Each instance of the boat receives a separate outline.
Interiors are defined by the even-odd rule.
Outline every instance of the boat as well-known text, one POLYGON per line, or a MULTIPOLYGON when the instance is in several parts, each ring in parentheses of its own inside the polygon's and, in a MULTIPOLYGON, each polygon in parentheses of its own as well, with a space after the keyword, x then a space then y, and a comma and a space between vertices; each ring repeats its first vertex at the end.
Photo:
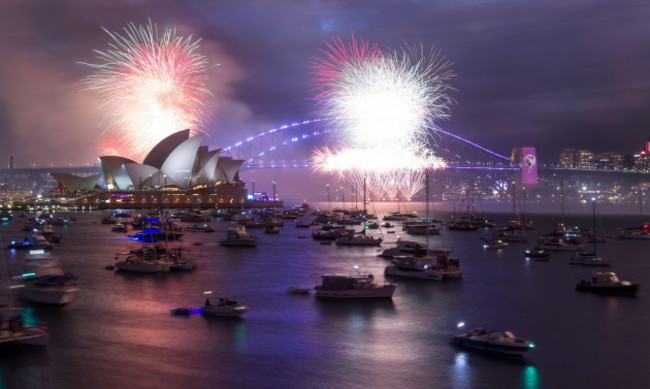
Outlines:
POLYGON ((369 229, 377 229, 379 228, 379 224, 376 222, 370 222, 365 224, 364 228, 369 229))
POLYGON ((162 230, 158 227, 147 227, 144 231, 136 233, 132 238, 135 240, 145 242, 154 242, 161 241, 178 240, 184 235, 182 232, 173 230, 162 230))
POLYGON ((264 228, 264 232, 268 234, 277 234, 281 231, 278 228, 270 224, 264 228))
POLYGON ((21 240, 15 240, 11 241, 7 248, 11 249, 20 250, 52 250, 54 247, 53 243, 49 242, 42 234, 38 233, 32 235, 32 237, 21 240))
POLYGON ((18 297, 23 300, 35 303, 55 305, 63 305, 71 302, 79 289, 71 274, 64 272, 56 259, 42 259, 29 262, 24 268, 22 276, 12 277, 15 283, 14 287, 18 289, 18 297))
MULTIPOLYGON (((571 264, 591 266, 609 266, 612 261, 608 258, 604 258, 597 256, 596 251, 597 246, 595 240, 593 243, 593 252, 589 253, 575 253, 570 257, 569 262, 571 264)), ((593 231, 594 237, 596 233, 595 212, 595 199, 592 200, 593 206, 593 231)))
POLYGON ((462 272, 460 269, 460 261, 456 259, 451 259, 444 257, 399 257, 392 260, 392 265, 387 266, 385 270, 385 274, 391 276, 431 280, 460 279, 462 276, 462 272))
POLYGON ((364 233, 354 234, 354 235, 338 237, 335 241, 337 246, 380 246, 383 239, 370 236, 366 236, 364 233))
POLYGON ((5 343, 11 343, 26 344, 40 346, 46 346, 49 342, 49 333, 43 328, 36 327, 25 324, 21 316, 21 312, 22 308, 4 305, 0 307, 0 344, 5 343))
POLYGON ((344 299, 359 298, 392 298, 397 285, 395 284, 386 284, 380 285, 376 283, 372 274, 367 274, 363 275, 359 273, 357 276, 326 274, 322 276, 322 284, 315 287, 315 296, 321 298, 340 298, 344 299))
POLYGON ((256 247, 258 243, 258 238, 253 236, 249 235, 244 227, 239 226, 228 229, 226 238, 220 241, 220 245, 230 247, 256 247))
POLYGON ((597 256, 595 252, 589 253, 575 253, 570 257, 569 262, 570 264, 590 266, 609 266, 613 261, 609 258, 605 258, 597 256))
POLYGON ((192 224, 191 226, 185 227, 182 228, 182 231, 197 232, 203 232, 210 233, 215 231, 215 229, 211 226, 207 224, 200 226, 196 224, 192 224))
POLYGON ((298 221, 295 222, 295 227, 298 228, 309 228, 311 224, 305 223, 298 221))
POLYGON ((508 243, 503 241, 499 239, 494 239, 488 240, 490 239, 485 239, 483 247, 487 249, 500 249, 504 248, 508 246, 508 243))
POLYGON ((136 272, 152 273, 165 272, 169 272, 171 268, 170 264, 165 261, 153 259, 136 255, 129 255, 123 260, 115 262, 115 266, 118 270, 136 272))
POLYGON ((612 272, 593 272, 591 280, 581 280, 576 286, 577 291, 591 292, 595 293, 615 295, 634 295, 638 292, 639 284, 632 283, 628 281, 620 281, 617 275, 612 272))
POLYGON ((478 230, 480 226, 477 224, 469 221, 463 220, 459 221, 457 221, 452 223, 448 225, 448 229, 450 230, 457 231, 474 231, 478 230))
POLYGON ((507 331, 503 333, 495 331, 487 331, 482 328, 478 328, 471 331, 457 335, 452 338, 452 343, 459 346, 495 353, 510 355, 520 356, 527 352, 535 347, 534 343, 525 339, 517 337, 511 332, 507 331))
POLYGON ((525 257, 530 258, 534 258, 534 259, 539 261, 543 260, 548 261, 548 257, 550 256, 550 252, 547 250, 536 250, 532 249, 534 250, 526 250, 525 253, 525 257))
POLYGON ((393 228, 394 226, 394 225, 388 222, 386 222, 381 225, 382 228, 393 228))
POLYGON ((619 232, 619 239, 650 239, 650 232, 649 234, 650 227, 650 223, 645 223, 641 225, 642 226, 626 228, 619 232))
POLYGON ((543 236, 538 238, 538 241, 534 249, 538 250, 561 251, 572 251, 574 252, 582 250, 583 246, 582 242, 576 237, 572 236, 567 237, 561 236, 551 235, 553 236, 543 236))
POLYGON ((424 222, 426 223, 408 224, 402 228, 409 234, 414 235, 438 235, 441 233, 441 229, 437 224, 430 223, 424 222))
POLYGON ((390 258, 402 256, 434 256, 441 257, 439 256, 447 257, 454 250, 443 248, 430 248, 424 243, 418 241, 398 239, 393 247, 385 249, 379 256, 386 258, 390 258))
POLYGON ((506 228, 500 229, 495 232, 494 235, 496 239, 499 239, 505 242, 528 242, 528 235, 524 229, 519 229, 508 227, 506 228))
POLYGON ((128 226, 122 223, 116 223, 114 227, 111 229, 113 232, 124 233, 128 232, 128 226))
POLYGON ((288 289, 288 293, 293 294, 305 295, 309 294, 312 288, 304 287, 289 287, 288 289))
POLYGON ((405 221, 413 218, 417 218, 417 215, 412 213, 402 213, 398 212, 389 213, 383 217, 384 222, 385 221, 405 221))
POLYGON ((247 306, 240 304, 236 301, 225 298, 222 295, 218 304, 211 304, 208 298, 205 304, 201 309, 201 311, 204 315, 213 316, 228 316, 233 317, 242 315, 248 310, 247 306))
POLYGON ((190 315, 191 311, 189 308, 185 307, 177 307, 179 308, 171 309, 170 312, 172 315, 181 316, 185 316, 190 315))

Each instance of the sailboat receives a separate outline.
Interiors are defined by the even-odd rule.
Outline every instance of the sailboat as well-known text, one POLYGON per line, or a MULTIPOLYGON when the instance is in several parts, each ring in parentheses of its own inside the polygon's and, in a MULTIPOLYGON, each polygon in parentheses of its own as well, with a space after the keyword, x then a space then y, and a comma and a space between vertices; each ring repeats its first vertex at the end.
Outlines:
MULTIPOLYGON (((453 250, 447 250, 439 249, 438 255, 426 255, 421 257, 415 256, 399 256, 394 259, 391 264, 385 268, 385 274, 391 276, 422 279, 427 280, 461 279, 462 275, 460 268, 460 260, 447 258, 449 254, 453 250)), ((429 221, 429 178, 427 169, 426 176, 426 220, 429 221)), ((423 251, 428 254, 430 254, 429 243, 429 234, 427 229, 426 238, 426 244, 423 251)))
MULTIPOLYGON (((596 239, 593 242, 593 252, 589 253, 576 252, 570 257, 569 262, 571 264, 591 266, 610 266, 611 262, 611 259, 607 258, 598 257, 596 251, 596 239)), ((593 233, 595 237, 596 235, 595 210, 595 199, 592 199, 593 208, 592 213, 593 213, 592 222, 593 233)))

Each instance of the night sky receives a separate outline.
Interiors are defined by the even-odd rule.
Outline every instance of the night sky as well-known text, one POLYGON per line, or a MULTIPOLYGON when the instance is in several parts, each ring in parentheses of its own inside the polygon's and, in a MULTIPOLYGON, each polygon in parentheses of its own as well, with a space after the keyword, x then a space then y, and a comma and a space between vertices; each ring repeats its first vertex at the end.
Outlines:
POLYGON ((559 151, 565 147, 629 153, 639 150, 650 131, 650 3, 646 0, 495 1, 479 0, 410 1, 366 0, 310 0, 242 1, 213 0, 181 1, 113 0, 59 0, 55 1, 3 0, 0 4, 0 164, 5 165, 14 154, 17 166, 96 163, 96 139, 104 128, 101 101, 95 93, 84 90, 82 79, 91 70, 78 62, 97 62, 93 49, 105 49, 110 39, 101 27, 120 32, 127 23, 146 24, 149 18, 160 27, 175 27, 179 34, 202 38, 200 53, 209 58, 210 66, 211 117, 206 128, 211 146, 218 147, 287 122, 319 116, 311 99, 310 62, 333 36, 347 39, 351 34, 393 50, 404 43, 438 47, 453 64, 455 93, 451 119, 439 126, 508 156, 515 145, 536 145, 542 163, 556 162, 559 151))

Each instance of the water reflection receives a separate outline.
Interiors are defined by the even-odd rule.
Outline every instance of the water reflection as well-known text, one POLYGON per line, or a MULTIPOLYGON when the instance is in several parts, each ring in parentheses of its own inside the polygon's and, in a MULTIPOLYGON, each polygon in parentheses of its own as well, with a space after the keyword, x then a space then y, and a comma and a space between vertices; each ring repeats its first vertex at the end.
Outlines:
POLYGON ((468 353, 464 352, 458 352, 454 357, 454 362, 452 366, 451 373, 452 386, 459 388, 467 388, 471 387, 471 383, 472 379, 469 361, 469 357, 468 353))
POLYGON ((536 367, 532 366, 528 366, 523 369, 522 376, 522 389, 540 389, 540 375, 536 367))

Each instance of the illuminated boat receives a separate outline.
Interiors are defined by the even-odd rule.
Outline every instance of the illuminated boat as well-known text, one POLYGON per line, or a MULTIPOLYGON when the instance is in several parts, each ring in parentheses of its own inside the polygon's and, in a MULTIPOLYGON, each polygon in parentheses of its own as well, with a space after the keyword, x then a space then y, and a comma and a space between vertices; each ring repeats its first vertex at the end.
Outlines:
POLYGON ((398 239, 394 247, 385 249, 379 256, 386 258, 390 258, 404 256, 428 256, 447 257, 454 250, 443 248, 430 248, 424 243, 418 241, 410 240, 398 239))
POLYGON ((521 338, 515 336, 512 332, 508 331, 502 333, 495 331, 487 331, 481 327, 468 332, 457 335, 452 338, 452 343, 462 347, 470 348, 488 352, 495 353, 520 356, 527 352, 535 347, 534 343, 528 340, 521 338))
POLYGON ((41 234, 36 234, 29 238, 24 238, 26 239, 16 241, 16 240, 10 242, 8 246, 9 249, 24 250, 49 250, 53 249, 54 245, 50 242, 41 234))
POLYGON ((19 282, 15 286, 18 290, 18 297, 23 300, 40 304, 63 305, 71 302, 74 296, 79 289, 70 274, 64 272, 56 259, 44 260, 32 261, 25 266, 22 275, 12 279, 19 282))
POLYGON ((566 237, 554 235, 550 236, 543 236, 539 238, 537 243, 534 248, 537 250, 562 251, 579 251, 583 249, 583 244, 575 237, 566 237))
POLYGON ((619 237, 621 239, 650 239, 650 232, 649 234, 650 227, 650 223, 645 223, 638 227, 625 228, 620 232, 619 237))
POLYGON ((592 276, 591 280, 581 280, 576 286, 577 291, 591 292, 596 293, 614 295, 635 295, 639 288, 639 284, 632 283, 628 281, 621 281, 615 273, 611 272, 594 272, 592 276))
POLYGON ((21 308, 9 306, 0 306, 0 343, 15 343, 42 346, 46 346, 49 341, 49 333, 44 328, 40 328, 24 324, 21 315, 21 308))
POLYGON ((391 276, 429 280, 462 279, 462 272, 460 269, 460 261, 457 259, 451 259, 444 257, 403 257, 392 260, 393 264, 386 267, 385 274, 391 276))
POLYGON ((210 299, 206 300, 206 304, 201 308, 201 312, 205 315, 212 316, 230 316, 230 317, 243 315, 248 310, 247 306, 240 304, 236 301, 227 299, 221 296, 219 304, 211 304, 209 300, 210 299))
POLYGON ((230 247, 256 247, 258 243, 258 238, 253 236, 249 235, 244 227, 238 226, 240 227, 231 228, 228 230, 226 238, 220 241, 220 245, 230 247))
POLYGON ((532 258, 538 261, 548 261, 548 257, 550 256, 550 252, 546 250, 526 250, 525 253, 525 257, 530 258, 532 258))
POLYGON ((489 240, 486 239, 484 244, 483 247, 487 249, 500 249, 504 248, 508 246, 508 243, 503 241, 499 239, 495 239, 489 240))
POLYGON ((327 274, 322 276, 322 284, 315 287, 315 296, 322 298, 337 298, 341 299, 360 298, 392 298, 397 285, 395 284, 386 284, 380 285, 376 283, 372 274, 354 276, 344 275, 335 275, 327 274))

